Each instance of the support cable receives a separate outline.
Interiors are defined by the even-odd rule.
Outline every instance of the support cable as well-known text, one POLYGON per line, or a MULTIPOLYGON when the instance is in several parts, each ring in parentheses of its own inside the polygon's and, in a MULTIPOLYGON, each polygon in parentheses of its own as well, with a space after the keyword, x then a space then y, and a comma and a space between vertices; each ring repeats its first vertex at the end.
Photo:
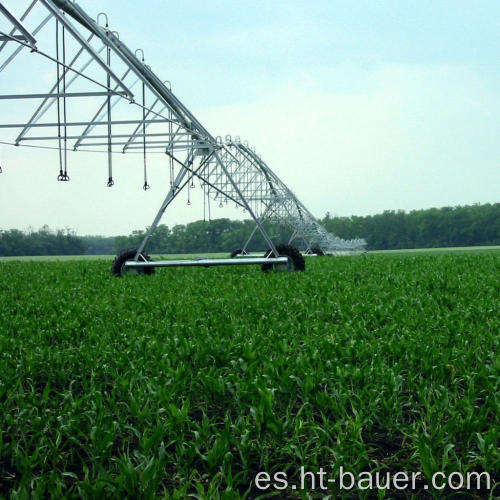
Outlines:
POLYGON ((206 191, 205 186, 206 186, 205 182, 201 181, 201 179, 200 178, 200 182, 203 192, 203 221, 206 222, 206 191))
POLYGON ((57 90, 57 135, 58 141, 59 163, 60 170, 59 174, 57 178, 58 181, 64 181, 63 165, 61 135, 61 123, 60 88, 60 84, 61 80, 60 76, 59 55, 59 22, 56 18, 56 62, 57 90))
MULTIPOLYGON (((147 170, 146 147, 146 126, 145 121, 146 117, 145 104, 145 85, 143 81, 142 85, 142 89, 143 111, 143 121, 142 125, 143 137, 143 155, 144 177, 144 183, 143 188, 145 191, 150 189, 147 179, 147 170)), ((144 63, 144 58, 143 61, 144 63)))
POLYGON ((173 153, 171 154, 169 154, 169 170, 170 186, 171 190, 173 187, 174 177, 174 173, 173 158, 172 160, 173 153))
MULTIPOLYGON (((14 142, 0 141, 0 144, 17 147, 23 147, 39 149, 52 150, 58 150, 58 146, 45 146, 30 144, 18 144, 14 142)), ((104 153, 108 155, 108 150, 101 150, 86 148, 81 148, 74 152, 104 153)), ((156 151, 149 151, 149 154, 153 154, 164 155, 164 152, 156 151)), ((142 151, 128 151, 127 154, 138 154, 142 155, 142 151)), ((112 151, 112 154, 123 156, 123 151, 112 151)))
POLYGON ((209 193, 209 187, 207 190, 207 199, 208 217, 208 222, 212 221, 211 220, 211 212, 210 197, 208 193, 209 193))
MULTIPOLYGON (((66 90, 66 75, 67 71, 64 70, 62 75, 63 85, 63 109, 64 131, 64 166, 63 181, 69 181, 70 179, 67 173, 67 125, 66 127, 67 119, 67 113, 66 90)), ((65 67, 66 61, 66 55, 65 32, 65 28, 63 24, 62 29, 62 50, 63 64, 65 67)))
MULTIPOLYGON (((112 143, 111 112, 111 95, 107 95, 107 116, 108 122, 107 126, 108 140, 108 178, 107 187, 111 187, 114 185, 112 169, 112 143)), ((110 65, 111 61, 111 49, 108 43, 107 50, 107 64, 108 68, 107 75, 107 88, 109 89, 111 85, 110 65)), ((106 21, 106 31, 108 28, 108 24, 106 21)), ((108 31, 107 32, 107 36, 109 36, 108 31)))
MULTIPOLYGON (((188 192, 195 187, 194 182, 194 171, 192 171, 188 183, 188 192)), ((193 152, 195 151, 193 147, 193 142, 191 139, 191 144, 190 148, 193 152)), ((188 146, 189 148, 189 143, 188 146)))
MULTIPOLYGON (((169 157, 169 163, 170 183, 170 187, 173 188, 174 176, 174 171, 173 148, 173 142, 174 137, 173 134, 172 111, 169 106, 168 111, 168 131, 170 140, 169 145, 170 152, 169 157)), ((165 84, 169 91, 171 90, 171 83, 168 81, 165 82, 165 84)))

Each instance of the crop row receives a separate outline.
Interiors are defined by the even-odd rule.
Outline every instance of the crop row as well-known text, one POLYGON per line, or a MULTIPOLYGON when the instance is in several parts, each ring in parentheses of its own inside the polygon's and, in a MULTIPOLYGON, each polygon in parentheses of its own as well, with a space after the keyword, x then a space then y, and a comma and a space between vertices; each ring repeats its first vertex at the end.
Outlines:
MULTIPOLYGON (((111 279, 107 261, 0 263, 0 495, 47 497, 87 497, 185 498, 189 494, 204 498, 255 498, 259 493, 252 482, 257 471, 284 472, 296 479, 301 465, 312 471, 327 467, 335 477, 341 465, 354 473, 368 470, 419 471, 427 478, 437 471, 488 471, 498 482, 500 467, 500 367, 499 340, 500 254, 477 255, 378 256, 309 259, 307 273, 262 273, 254 267, 160 270, 154 275, 111 279)), ((416 499, 429 494, 421 490, 416 499)))

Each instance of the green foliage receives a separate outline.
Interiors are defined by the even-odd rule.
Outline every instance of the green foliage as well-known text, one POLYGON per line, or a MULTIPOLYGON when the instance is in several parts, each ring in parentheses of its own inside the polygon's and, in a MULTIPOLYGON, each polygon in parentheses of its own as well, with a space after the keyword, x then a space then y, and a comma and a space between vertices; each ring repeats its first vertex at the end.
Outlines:
POLYGON ((417 210, 407 213, 403 211, 385 211, 384 213, 371 216, 332 217, 328 213, 322 222, 327 230, 340 237, 348 239, 362 237, 366 239, 370 250, 443 247, 500 245, 500 203, 479 205, 436 208, 424 210, 417 210))
POLYGON ((51 231, 48 226, 44 226, 37 231, 29 231, 25 232, 15 229, 5 231, 0 229, 0 256, 45 255, 68 255, 83 254, 85 250, 85 245, 81 238, 77 237, 73 230, 67 228, 63 230, 51 231))
MULTIPOLYGON (((0 263, 0 496, 47 498, 155 498, 256 498, 259 493, 251 483, 257 471, 284 471, 296 482, 300 465, 314 471, 323 466, 338 475, 340 465, 356 474, 364 470, 442 472, 484 470, 499 478, 500 452, 498 448, 500 400, 499 317, 498 312, 500 253, 483 254, 346 257, 310 259, 307 273, 261 273, 256 267, 163 269, 154 275, 111 279, 108 261, 0 263)), ((423 489, 415 497, 426 498, 423 489)))
MULTIPOLYGON (((369 250, 386 249, 426 248, 484 245, 500 245, 500 203, 491 204, 413 211, 409 213, 390 211, 372 216, 332 217, 328 214, 322 221, 326 229, 341 238, 350 239, 361 237, 367 239, 369 250)), ((185 225, 178 225, 171 229, 166 226, 160 226, 153 235, 148 246, 150 253, 172 253, 229 252, 242 246, 253 229, 254 224, 251 220, 241 221, 232 221, 228 219, 218 219, 209 222, 199 221, 185 225)), ((115 253, 122 249, 137 247, 144 236, 144 231, 134 231, 131 235, 116 237, 115 242, 115 253)), ((264 223, 266 230, 275 236, 275 241, 287 241, 290 236, 289 230, 264 223)), ((258 231, 247 248, 251 251, 263 250, 268 247, 258 231)), ((304 243, 297 239, 296 243, 300 246, 304 243)))
MULTIPOLYGON (((409 213, 389 211, 374 216, 358 217, 331 217, 328 213, 322 222, 327 230, 338 236, 348 239, 366 237, 370 250, 486 245, 500 245, 500 204, 470 206, 413 211, 409 213)), ((37 232, 24 233, 18 230, 0 231, 0 256, 27 255, 76 255, 81 254, 98 255, 115 254, 124 249, 138 247, 146 231, 136 230, 127 236, 106 237, 102 236, 88 236, 78 237, 70 230, 51 231, 46 226, 37 232)), ((147 251, 151 254, 158 253, 180 254, 185 253, 230 252, 242 246, 252 231, 255 224, 250 220, 241 221, 224 218, 208 221, 197 221, 184 225, 180 224, 170 228, 162 224, 156 229, 148 243, 147 251)), ((263 223, 266 230, 276 242, 287 242, 291 234, 290 228, 263 223)), ((248 246, 248 251, 265 251, 268 246, 258 230, 248 246)), ((295 244, 300 247, 304 242, 295 239, 295 244)))
MULTIPOLYGON (((198 221, 182 225, 176 225, 172 229, 162 224, 156 229, 148 243, 148 253, 166 253, 171 254, 209 252, 229 252, 242 246, 251 233, 254 227, 254 222, 250 220, 239 221, 225 218, 208 221, 198 221)), ((115 253, 124 248, 133 248, 139 245, 144 236, 145 232, 136 230, 130 236, 120 236, 115 238, 115 253)), ((266 230, 275 241, 288 241, 291 235, 290 229, 270 224, 264 223, 266 230)), ((247 249, 251 251, 264 251, 268 245, 258 231, 252 239, 247 249)))

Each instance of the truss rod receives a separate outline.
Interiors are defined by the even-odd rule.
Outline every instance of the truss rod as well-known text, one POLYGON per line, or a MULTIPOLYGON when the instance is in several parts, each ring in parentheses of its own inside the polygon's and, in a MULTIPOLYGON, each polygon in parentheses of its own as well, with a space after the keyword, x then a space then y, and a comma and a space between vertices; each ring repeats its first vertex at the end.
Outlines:
MULTIPOLYGON (((139 124, 138 125, 133 132, 129 137, 129 139, 127 143, 124 147, 123 149, 124 153, 127 148, 128 144, 130 144, 134 141, 136 137, 141 137, 141 134, 139 134, 140 129, 146 124, 146 121, 145 121, 152 111, 154 107, 155 107, 159 100, 159 98, 157 98, 153 103, 145 115, 143 121, 139 124)), ((163 112, 166 106, 164 106, 160 109, 159 113, 163 112)))
MULTIPOLYGON (((21 51, 24 47, 28 47, 33 50, 37 50, 35 49, 29 43, 18 40, 9 35, 2 33, 5 37, 10 39, 19 43, 19 46, 0 67, 0 72, 7 67, 10 63, 21 51)), ((52 16, 50 13, 33 31, 33 35, 36 35, 45 25, 51 18, 52 16)))
MULTIPOLYGON (((27 16, 37 2, 39 0, 33 0, 21 17, 20 19, 21 23, 27 16)), ((4 37, 3 43, 0 47, 0 52, 3 50, 6 45, 7 41, 10 41, 9 37, 4 37)), ((11 36, 15 34, 16 28, 13 28, 9 34, 11 36)))
MULTIPOLYGON (((101 121, 106 117, 107 113, 106 107, 108 103, 106 99, 95 113, 90 122, 101 121)), ((92 125, 88 125, 76 142, 73 146, 73 149, 77 149, 83 139, 93 130, 94 126, 92 125)), ((122 81, 126 78, 130 71, 130 68, 128 68, 122 77, 122 81)), ((119 98, 116 98, 111 106, 112 108, 119 102, 119 98)), ((131 88, 136 84, 138 80, 135 80, 131 86, 131 88)), ((112 122, 111 117, 108 117, 107 123, 112 122)), ((117 84, 113 90, 117 90, 118 86, 117 84)))
MULTIPOLYGON (((66 68, 82 77, 91 82, 108 91, 112 90, 96 80, 69 66, 64 64, 56 58, 53 57, 43 51, 37 50, 36 53, 60 65, 61 67, 66 68)), ((131 98, 130 95, 123 95, 123 98, 127 99, 130 103, 138 104, 134 102, 133 94, 131 98)), ((20 41, 21 47, 29 47, 29 45, 25 43, 20 41)), ((5 65, 5 63, 0 69, 0 72, 5 65)), ((12 39, 11 35, 8 37, 12 39)), ((47 20, 51 18, 49 16, 47 20)))
MULTIPOLYGON (((41 119, 44 114, 51 108, 53 104, 58 101, 54 98, 47 104, 50 98, 45 98, 41 103, 33 114, 28 122, 16 139, 16 143, 23 137, 34 123, 41 119)), ((84 51, 82 46, 71 61, 68 66, 72 67, 84 51)), ((65 92, 70 87, 79 76, 78 74, 74 74, 66 85, 65 92)), ((93 59, 91 58, 79 69, 82 73, 91 63, 93 59)), ((51 94, 55 92, 60 82, 60 80, 54 84, 50 91, 51 94)), ((61 79, 65 77, 69 71, 69 68, 64 68, 61 79)), ((87 40, 90 43, 94 35, 92 33, 87 40)), ((98 51, 99 54, 105 47, 103 44, 102 46, 98 51)))
POLYGON ((214 150, 214 155, 216 159, 219 163, 222 169, 225 173, 228 179, 241 200, 245 208, 249 213, 259 228, 260 231, 265 240, 269 245, 275 257, 279 257, 279 254, 273 242, 270 238, 260 222, 256 216, 248 203, 245 199, 238 186, 231 176, 223 162, 221 160, 218 154, 214 150))
MULTIPOLYGON (((203 145, 197 145, 191 148, 191 141, 176 141, 173 147, 181 145, 184 147, 190 147, 190 149, 206 149, 209 145, 208 143, 203 145)), ((105 142, 88 143, 86 142, 81 144, 83 146, 103 146, 103 145, 107 146, 109 143, 105 142)), ((158 144, 162 145, 158 147, 165 147, 169 144, 165 141, 150 141, 147 143, 153 145, 158 144)), ((128 143, 124 141, 119 142, 113 142, 113 146, 122 146, 128 143)), ((144 145, 136 145, 135 146, 131 146, 127 149, 142 149, 144 145)))
POLYGON ((134 72, 141 78, 154 94, 160 97, 174 112, 179 118, 184 128, 192 130, 194 124, 194 131, 211 140, 215 143, 215 140, 210 134, 192 114, 174 95, 160 79, 130 51, 126 45, 122 42, 111 32, 106 32, 91 18, 81 8, 78 4, 65 0, 42 0, 40 1, 53 3, 59 8, 92 32, 96 33, 101 39, 112 46, 117 55, 121 58, 124 63, 133 68, 134 72))
MULTIPOLYGON (((38 50, 37 53, 58 64, 62 67, 70 70, 78 75, 95 84, 109 91, 113 91, 112 90, 94 79, 86 75, 81 72, 62 63, 55 58, 44 52, 38 50)), ((156 112, 152 111, 151 113, 158 117, 160 117, 166 122, 170 122, 178 124, 181 123, 177 117, 176 119, 168 118, 156 112)), ((129 96, 123 95, 122 97, 132 103, 140 107, 143 107, 129 96)), ((188 130, 195 132, 194 130, 192 131, 190 127, 184 127, 188 130)), ((22 43, 22 47, 29 46, 26 44, 22 43)), ((25 127, 27 125, 22 123, 21 127, 25 127)), ((137 121, 134 123, 142 123, 142 121, 137 121)), ((86 121, 85 125, 88 123, 86 121)))
POLYGON ((45 98, 65 98, 74 97, 91 97, 104 96, 117 95, 124 96, 125 94, 121 92, 109 91, 111 92, 86 92, 64 93, 53 93, 31 94, 20 94, 4 95, 0 95, 0 99, 28 99, 32 98, 36 99, 45 98))
POLYGON ((139 257, 144 249, 149 239, 159 223, 165 211, 168 206, 182 190, 178 187, 188 172, 189 172, 193 162, 193 156, 192 152, 189 152, 185 161, 178 173, 173 184, 161 206, 152 224, 148 230, 137 250, 134 260, 138 261, 139 257))
MULTIPOLYGON (((86 126, 90 124, 94 126, 107 126, 109 122, 97 122, 82 121, 78 122, 68 122, 64 124, 67 126, 86 126)), ((114 125, 120 125, 143 124, 142 120, 115 120, 111 122, 114 125)), ((55 122, 48 123, 35 123, 29 126, 31 128, 36 128, 57 127, 59 123, 55 122)), ((22 128, 27 125, 24 123, 17 123, 13 124, 0 124, 0 128, 22 128)), ((162 119, 160 120, 155 119, 151 120, 146 120, 145 123, 167 123, 170 121, 167 119, 162 119)), ((175 120, 174 123, 178 123, 175 120)))
MULTIPOLYGON (((19 141, 33 141, 50 140, 57 139, 57 136, 39 136, 35 137, 25 137, 19 141)), ((151 134, 146 133, 144 136, 147 137, 155 137, 170 136, 170 133, 149 133, 151 134)), ((104 139, 108 138, 108 135, 94 135, 92 136, 87 136, 86 140, 87 139, 104 139)), ((111 137, 114 138, 128 138, 130 134, 112 134, 111 137)), ((73 136, 68 135, 66 139, 77 139, 81 136, 77 135, 73 136)), ((137 134, 137 137, 143 137, 144 134, 137 134)))
MULTIPOLYGON (((205 167, 207 163, 212 159, 213 153, 210 154, 200 165, 195 171, 187 167, 179 160, 172 155, 167 152, 166 154, 175 162, 179 163, 183 168, 187 168, 192 175, 197 177, 203 183, 218 191, 220 193, 225 197, 242 207, 245 207, 241 202, 228 193, 223 191, 219 188, 214 185, 205 177, 200 173, 205 167)), ((184 183, 183 187, 186 185, 184 183)))
POLYGON ((17 17, 10 12, 1 2, 0 4, 0 12, 4 14, 15 27, 21 32, 28 42, 32 49, 36 49, 36 40, 28 30, 24 26, 21 21, 17 19, 17 17))
MULTIPOLYGON (((132 100, 134 100, 134 95, 128 87, 120 81, 119 77, 114 72, 99 56, 87 42, 85 39, 61 13, 53 4, 58 2, 53 2, 50 0, 40 0, 47 8, 66 28, 79 43, 91 54, 94 59, 101 67, 114 81, 118 83, 128 97, 132 100)), ((102 42, 106 43, 105 38, 102 42)), ((89 30, 92 32, 95 30, 89 30)))
POLYGON ((9 41, 21 41, 26 42, 28 41, 26 37, 23 35, 0 35, 0 41, 6 42, 9 41))

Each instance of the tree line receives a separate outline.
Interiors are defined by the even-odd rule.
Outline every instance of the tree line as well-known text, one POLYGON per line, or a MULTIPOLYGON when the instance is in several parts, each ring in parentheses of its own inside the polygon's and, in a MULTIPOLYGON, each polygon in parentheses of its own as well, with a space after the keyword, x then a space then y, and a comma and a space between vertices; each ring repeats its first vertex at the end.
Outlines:
POLYGON ((84 239, 76 235, 72 228, 60 229, 53 231, 46 225, 36 231, 33 230, 23 231, 16 229, 4 230, 0 230, 0 256, 29 256, 52 255, 78 255, 85 254, 87 248, 84 239))
MULTIPOLYGON (((159 225, 152 235, 148 242, 147 249, 148 253, 165 253, 169 254, 192 253, 230 252, 243 246, 254 228, 254 222, 250 220, 231 220, 226 217, 209 221, 198 221, 182 225, 176 225, 171 228, 165 225, 159 225)), ((146 233, 141 230, 135 230, 128 236, 119 236, 114 238, 114 245, 115 251, 127 248, 137 248, 146 233)), ((264 227, 274 241, 288 241, 291 235, 291 229, 270 224, 265 222, 264 227)), ((267 248, 267 244, 261 234, 257 230, 247 247, 247 251, 259 251, 267 248)))
MULTIPOLYGON (((500 203, 492 204, 436 208, 409 211, 388 211, 372 216, 339 217, 328 214, 320 221, 328 231, 344 239, 366 238, 368 250, 462 246, 500 245, 500 203)), ((129 235, 111 237, 101 236, 77 236, 73 230, 67 228, 54 231, 45 226, 37 231, 0 230, 0 256, 51 255, 114 254, 123 249, 137 247, 146 233, 141 230, 134 231, 129 235)), ((229 252, 244 245, 254 226, 251 220, 232 220, 224 218, 210 221, 199 221, 171 227, 160 225, 152 235, 147 247, 148 253, 176 253, 229 252)), ((266 229, 275 241, 287 242, 291 234, 291 229, 265 223, 266 229)), ((248 247, 249 252, 266 249, 267 245, 257 230, 248 247)), ((297 241, 299 247, 304 245, 297 241)))
POLYGON ((386 211, 381 214, 371 216, 333 217, 328 214, 321 221, 327 230, 342 238, 348 239, 356 237, 364 237, 368 244, 368 249, 375 250, 413 248, 423 248, 500 245, 500 203, 490 204, 435 208, 407 212, 403 211, 386 211))

